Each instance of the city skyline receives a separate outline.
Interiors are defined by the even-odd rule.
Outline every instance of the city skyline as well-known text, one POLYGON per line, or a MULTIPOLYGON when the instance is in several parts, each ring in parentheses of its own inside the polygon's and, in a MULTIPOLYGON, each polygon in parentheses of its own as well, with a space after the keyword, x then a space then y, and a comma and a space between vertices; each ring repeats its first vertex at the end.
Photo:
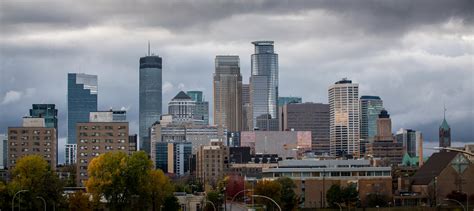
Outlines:
MULTIPOLYGON (((97 75, 101 78, 100 83, 99 110, 124 108, 128 110, 131 133, 138 133, 138 82, 137 59, 146 54, 146 41, 151 40, 153 51, 163 58, 163 104, 167 103, 180 90, 202 90, 206 96, 212 96, 212 85, 213 59, 215 55, 230 54, 240 55, 243 82, 247 84, 250 73, 250 57, 253 47, 250 43, 255 40, 274 40, 276 44, 275 50, 279 55, 279 96, 302 96, 305 102, 327 103, 327 87, 335 81, 347 77, 360 84, 360 95, 376 95, 384 99, 384 107, 391 113, 394 133, 400 128, 412 128, 423 132, 425 142, 437 142, 439 125, 443 119, 443 103, 448 109, 446 118, 451 127, 453 143, 461 141, 472 142, 474 138, 473 125, 473 82, 472 63, 473 47, 472 18, 465 10, 461 1, 450 4, 433 3, 431 12, 421 7, 411 12, 412 16, 390 20, 391 14, 384 14, 372 8, 350 7, 335 8, 331 5, 320 4, 296 5, 286 9, 281 4, 261 3, 251 9, 240 8, 234 15, 210 13, 210 17, 196 21, 209 29, 207 33, 192 27, 192 21, 167 19, 154 24, 146 21, 137 25, 144 28, 131 34, 120 33, 139 28, 127 23, 114 25, 98 14, 89 19, 74 13, 74 7, 68 7, 70 13, 47 12, 40 9, 30 15, 31 20, 18 18, 11 12, 20 9, 27 11, 37 9, 34 5, 13 5, 2 3, 6 9, 1 22, 7 30, 1 32, 1 57, 8 61, 2 64, 0 99, 1 116, 0 133, 5 133, 8 126, 20 125, 19 119, 33 103, 55 103, 59 111, 59 146, 63 147, 66 134, 66 74, 71 71, 97 75), (253 18, 260 23, 268 23, 268 32, 246 26, 242 27, 243 35, 237 36, 227 33, 216 35, 233 23, 241 23, 253 18), (293 23, 287 36, 275 34, 282 27, 272 24, 272 20, 289 24, 293 23), (435 12, 444 7, 453 8, 455 15, 435 12), (267 14, 257 14, 267 6, 271 9, 267 14), (345 18, 352 18, 353 22, 344 24, 345 18), (370 17, 370 21, 365 21, 364 11, 370 17), (350 34, 339 33, 343 27, 350 34), (59 35, 54 35, 45 30, 51 30, 59 35), (309 22, 314 29, 307 29, 309 22), (361 27, 349 27, 351 23, 361 27), (118 36, 110 38, 110 32, 118 36), (196 34, 196 38, 190 38, 190 34, 196 34), (29 30, 28 24, 36 26, 29 30), (418 12, 427 16, 414 15, 418 12), (326 29, 327 23, 333 23, 326 29), (18 82, 25 79, 27 83, 18 82), (394 27, 384 27, 389 24, 394 27)), ((382 5, 381 11, 407 6, 403 2, 391 5, 382 5)))

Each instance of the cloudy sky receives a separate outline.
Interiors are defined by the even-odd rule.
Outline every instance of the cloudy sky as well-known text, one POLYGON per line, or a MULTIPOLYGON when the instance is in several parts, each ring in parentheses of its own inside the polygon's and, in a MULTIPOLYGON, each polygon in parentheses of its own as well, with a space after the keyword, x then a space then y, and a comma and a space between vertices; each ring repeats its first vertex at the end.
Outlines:
POLYGON ((63 1, 14 1, 2 0, 0 7, 0 133, 5 133, 8 126, 20 125, 22 116, 26 115, 32 103, 55 103, 59 109, 61 149, 66 137, 66 80, 68 72, 81 72, 99 75, 99 109, 127 108, 133 134, 138 128, 138 59, 147 53, 147 40, 151 42, 152 52, 163 57, 163 106, 180 90, 203 90, 208 100, 212 101, 212 77, 215 54, 240 55, 241 71, 246 83, 250 74, 250 56, 253 50, 252 40, 275 40, 275 50, 279 55, 281 96, 300 96, 306 101, 328 103, 327 87, 344 76, 360 84, 360 95, 379 95, 384 101, 384 105, 391 115, 395 131, 402 127, 423 131, 426 141, 437 141, 437 131, 443 117, 443 104, 447 107, 447 119, 452 128, 453 138, 457 143, 474 142, 474 0, 418 1, 405 0, 329 1, 280 1, 276 0, 238 1, 158 1, 139 0, 133 1, 63 1))

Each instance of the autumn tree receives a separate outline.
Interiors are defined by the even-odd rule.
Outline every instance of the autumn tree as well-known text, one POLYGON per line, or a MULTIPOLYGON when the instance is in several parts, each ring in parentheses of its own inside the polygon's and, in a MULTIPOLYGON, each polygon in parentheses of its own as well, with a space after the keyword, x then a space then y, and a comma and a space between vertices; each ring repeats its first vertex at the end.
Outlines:
POLYGON ((69 204, 68 206, 69 210, 74 211, 87 211, 92 210, 93 207, 92 206, 89 200, 89 195, 88 195, 82 191, 77 191, 69 195, 68 200, 69 204))
MULTIPOLYGON (((256 195, 261 195, 266 196, 271 198, 275 201, 280 205, 281 205, 281 200, 280 202, 281 196, 281 191, 282 187, 280 183, 276 181, 264 180, 260 181, 259 180, 255 186, 254 191, 256 195)), ((266 207, 275 207, 274 203, 266 199, 259 198, 255 198, 255 202, 266 205, 266 207)))
POLYGON ((159 170, 154 170, 150 171, 149 182, 149 186, 148 184, 151 200, 152 206, 152 210, 156 210, 160 207, 165 203, 165 198, 171 196, 174 190, 174 188, 172 184, 169 180, 164 174, 163 171, 158 169, 159 170))
POLYGON ((297 187, 296 186, 292 179, 291 179, 287 177, 281 177, 276 180, 281 186, 281 194, 280 200, 282 204, 282 209, 285 210, 292 210, 296 209, 299 202, 299 198, 293 190, 297 187))
MULTIPOLYGON (((245 186, 244 178, 241 176, 236 175, 232 175, 228 177, 228 180, 226 186, 226 194, 227 198, 231 198, 236 194, 241 191, 245 189, 244 184, 245 186)), ((240 196, 243 196, 245 194, 240 194, 240 196)))
POLYGON ((43 209, 44 203, 39 199, 42 198, 45 200, 47 205, 61 205, 64 201, 62 194, 62 190, 64 186, 55 173, 51 169, 48 163, 39 155, 30 155, 20 158, 12 170, 11 181, 8 185, 8 193, 12 196, 17 192, 21 190, 28 190, 22 194, 20 202, 22 207, 30 210, 43 209))

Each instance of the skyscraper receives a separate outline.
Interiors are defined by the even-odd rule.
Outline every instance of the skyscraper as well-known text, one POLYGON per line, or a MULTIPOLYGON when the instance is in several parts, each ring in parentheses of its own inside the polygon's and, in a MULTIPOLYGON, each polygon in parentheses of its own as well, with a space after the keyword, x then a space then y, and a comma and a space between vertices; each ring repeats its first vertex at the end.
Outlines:
POLYGON ((258 128, 260 130, 275 131, 279 129, 278 124, 278 54, 274 53, 274 41, 256 41, 251 43, 255 45, 255 50, 251 57, 250 97, 250 99, 252 114, 252 128, 258 128))
POLYGON ((155 121, 159 121, 162 113, 162 58, 154 55, 150 55, 150 51, 148 48, 148 55, 140 58, 139 71, 139 143, 140 149, 150 154, 150 144, 149 129, 155 121))
POLYGON ((254 128, 252 128, 251 108, 250 99, 250 85, 248 84, 242 84, 242 130, 245 131, 249 131, 254 128))
POLYGON ((203 120, 203 124, 205 125, 209 125, 209 102, 207 101, 205 101, 204 96, 202 91, 188 91, 187 94, 189 96, 194 100, 196 105, 195 108, 194 114, 196 119, 198 119, 203 120))
POLYGON ((350 80, 342 79, 329 87, 328 94, 329 92, 330 120, 330 154, 334 156, 338 156, 351 155, 355 157, 360 157, 359 140, 360 137, 359 132, 359 117, 360 113, 359 108, 358 85, 350 80))
POLYGON ((278 106, 282 106, 293 103, 302 103, 302 98, 300 97, 278 97, 278 106))
MULTIPOLYGON (((445 112, 444 115, 443 121, 439 128, 439 147, 451 147, 451 129, 445 118, 445 112)), ((446 109, 445 110, 446 112, 446 109)))
POLYGON ((214 95, 214 124, 218 126, 221 132, 226 129, 229 131, 240 131, 242 126, 242 77, 240 71, 240 61, 238 56, 226 56, 218 55, 215 59, 215 69, 213 85, 214 95))
POLYGON ((168 114, 172 115, 174 123, 175 122, 191 122, 193 121, 195 106, 195 102, 192 98, 182 91, 181 91, 169 102, 168 107, 168 114))
POLYGON ((379 115, 383 108, 383 102, 379 96, 361 96, 360 99, 360 137, 361 141, 360 146, 361 154, 364 154, 366 145, 368 143, 372 140, 372 142, 377 132, 377 120, 379 115))
MULTIPOLYGON (((45 123, 45 127, 50 128, 55 128, 56 133, 56 137, 59 138, 58 133, 58 120, 57 116, 59 111, 55 108, 55 104, 33 104, 32 107, 29 111, 30 116, 36 118, 44 118, 45 123)), ((56 150, 56 154, 57 157, 59 155, 57 151, 56 150)), ((57 145, 55 149, 58 150, 58 146, 57 145)), ((58 161, 58 157, 55 158, 57 162, 58 161)), ((58 143, 57 141, 56 144, 58 143)))
POLYGON ((320 103, 294 103, 285 105, 280 108, 280 126, 282 131, 294 130, 297 131, 311 131, 312 145, 312 151, 316 154, 328 154, 330 147, 330 129, 329 131, 330 123, 330 118, 329 105, 320 103))
POLYGON ((422 164, 423 150, 423 137, 421 132, 410 129, 405 129, 401 128, 396 134, 396 139, 397 143, 402 143, 404 148, 404 152, 408 154, 410 157, 414 157, 418 156, 421 160, 420 165, 422 164))
POLYGON ((71 164, 75 163, 76 155, 76 148, 77 144, 76 137, 76 124, 80 122, 87 122, 89 119, 89 112, 97 111, 98 93, 98 79, 97 75, 92 75, 80 73, 68 73, 68 92, 67 96, 68 114, 68 137, 66 147, 66 164, 71 164))

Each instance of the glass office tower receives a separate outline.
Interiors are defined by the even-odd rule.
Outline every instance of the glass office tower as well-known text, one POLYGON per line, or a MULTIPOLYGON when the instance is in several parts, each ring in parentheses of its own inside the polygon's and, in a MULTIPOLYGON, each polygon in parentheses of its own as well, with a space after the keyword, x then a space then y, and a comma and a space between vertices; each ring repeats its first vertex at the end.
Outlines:
POLYGON ((256 41, 251 43, 255 45, 255 51, 251 58, 250 96, 253 128, 258 128, 260 130, 269 130, 274 131, 278 130, 278 73, 278 54, 274 53, 274 41, 256 41), (257 121, 259 122, 257 127, 257 121))
POLYGON ((195 119, 203 120, 203 124, 205 125, 209 125, 209 102, 205 101, 204 96, 202 91, 187 91, 187 93, 186 94, 191 97, 195 102, 196 100, 195 112, 194 110, 195 119))
POLYGON ((372 141, 377 134, 377 120, 380 113, 383 109, 383 102, 379 96, 361 96, 360 99, 360 137, 361 141, 360 146, 361 154, 365 154, 365 145, 372 141))
MULTIPOLYGON (((46 128, 55 128, 56 130, 56 136, 59 141, 58 130, 58 119, 57 114, 58 116, 58 111, 55 107, 55 104, 33 104, 31 109, 29 110, 29 114, 31 117, 40 118, 44 118, 46 128)), ((56 161, 58 161, 58 151, 58 146, 56 146, 56 161)), ((55 143, 58 144, 58 142, 55 143)))
POLYGON ((98 79, 97 75, 92 75, 80 73, 68 73, 68 91, 67 95, 68 117, 68 136, 66 148, 66 164, 71 164, 75 163, 75 152, 77 140, 76 139, 76 123, 81 122, 89 122, 89 113, 93 111, 97 111, 98 93, 98 79))
POLYGON ((159 121, 162 113, 162 59, 161 57, 149 54, 149 56, 141 57, 139 63, 139 143, 140 149, 150 154, 150 146, 149 129, 153 123, 159 121))

